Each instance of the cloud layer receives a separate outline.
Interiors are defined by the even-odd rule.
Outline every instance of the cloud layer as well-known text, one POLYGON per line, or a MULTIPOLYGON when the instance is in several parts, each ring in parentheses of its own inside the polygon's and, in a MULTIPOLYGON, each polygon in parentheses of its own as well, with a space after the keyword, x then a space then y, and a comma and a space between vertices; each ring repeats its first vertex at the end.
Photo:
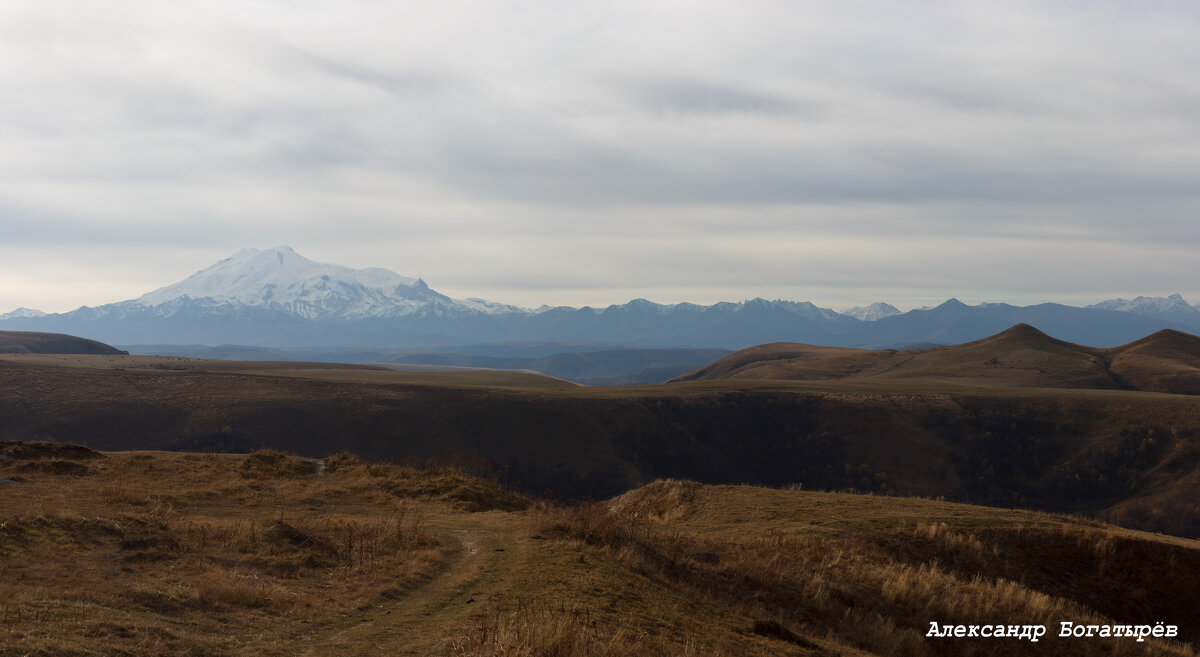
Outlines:
POLYGON ((780 296, 837 307, 881 299, 904 305, 945 298, 1026 302, 1049 299, 1090 301, 1122 294, 1200 293, 1192 262, 1200 242, 1200 84, 1200 8, 1184 2, 766 2, 743 6, 665 2, 495 4, 299 1, 124 3, 120 11, 84 3, 0 2, 0 311, 20 305, 56 310, 129 298, 183 277, 243 247, 290 244, 307 257, 359 267, 381 266, 424 279, 440 291, 522 304, 604 304, 641 296, 667 302, 780 296))

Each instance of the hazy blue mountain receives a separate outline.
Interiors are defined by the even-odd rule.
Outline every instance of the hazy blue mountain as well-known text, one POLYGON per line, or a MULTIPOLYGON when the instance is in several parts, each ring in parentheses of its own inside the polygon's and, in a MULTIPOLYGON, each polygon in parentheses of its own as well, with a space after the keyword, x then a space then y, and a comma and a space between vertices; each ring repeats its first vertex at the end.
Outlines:
POLYGON ((988 337, 1017 324, 1028 324, 1058 339, 1098 347, 1118 346, 1143 337, 1163 328, 1186 329, 1177 323, 1126 312, 1076 307, 1049 303, 1023 307, 1000 303, 991 303, 969 306, 955 299, 950 299, 937 307, 926 310, 917 310, 867 323, 856 333, 847 336, 843 346, 866 345, 878 346, 930 342, 940 344, 958 344, 988 337))
POLYGON ((47 313, 38 310, 21 307, 7 313, 0 314, 0 321, 10 319, 33 318, 45 316, 47 313))
POLYGON ((857 306, 845 309, 840 312, 841 314, 861 320, 866 321, 873 321, 895 315, 902 314, 900 310, 890 304, 883 302, 875 302, 865 306, 857 306))
POLYGON ((1086 307, 1095 309, 1112 310, 1144 315, 1164 320, 1174 321, 1200 330, 1200 307, 1194 306, 1185 301, 1180 294, 1173 294, 1167 297, 1153 297, 1139 296, 1131 300, 1119 298, 1107 300, 1086 307))
POLYGON ((998 303, 969 306, 952 299, 936 307, 900 313, 881 301, 849 316, 808 302, 756 299, 705 306, 688 303, 663 305, 642 298, 604 308, 544 307, 532 310, 478 299, 455 299, 431 289, 424 281, 381 269, 356 269, 310 261, 286 247, 265 250, 245 249, 181 281, 126 301, 50 315, 21 309, 0 316, 0 329, 66 333, 120 345, 238 345, 255 349, 213 348, 215 353, 286 357, 299 349, 322 359, 347 349, 379 353, 398 350, 451 351, 446 345, 475 345, 476 355, 541 357, 556 353, 591 351, 608 346, 721 348, 734 349, 778 341, 833 345, 883 347, 924 343, 951 344, 980 339, 1025 322, 1059 339, 1101 347, 1127 343, 1166 327, 1191 333, 1200 330, 1200 312, 1178 297, 1114 300, 1086 308, 1049 304, 1021 307, 998 303), (283 355, 261 350, 263 346, 283 350, 283 355), (525 354, 514 350, 519 344, 528 345, 525 354))

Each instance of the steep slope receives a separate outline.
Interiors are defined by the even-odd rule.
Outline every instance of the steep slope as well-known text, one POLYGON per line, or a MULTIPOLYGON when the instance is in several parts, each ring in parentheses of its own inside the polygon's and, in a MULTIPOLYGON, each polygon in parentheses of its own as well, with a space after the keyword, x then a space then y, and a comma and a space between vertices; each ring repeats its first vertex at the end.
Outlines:
POLYGON ((1110 360, 1110 371, 1126 386, 1134 389, 1161 392, 1196 395, 1200 394, 1200 337, 1172 330, 1163 330, 1124 346, 1110 350, 1107 355, 1110 360))
POLYGON ((109 345, 96 341, 64 334, 14 331, 0 331, 0 354, 82 354, 115 355, 128 353, 109 345))

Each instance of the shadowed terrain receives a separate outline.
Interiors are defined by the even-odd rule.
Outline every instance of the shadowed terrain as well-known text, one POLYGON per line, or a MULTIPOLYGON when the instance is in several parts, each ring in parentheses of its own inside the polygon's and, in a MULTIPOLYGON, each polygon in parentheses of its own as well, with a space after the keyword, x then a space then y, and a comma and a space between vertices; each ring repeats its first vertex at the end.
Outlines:
POLYGON ((1200 537, 1200 397, 1129 389, 1133 385, 1179 387, 1188 382, 1190 336, 1160 333, 1126 347, 1099 351, 1053 340, 1023 326, 991 338, 953 348, 883 353, 775 344, 738 353, 712 366, 728 368, 727 376, 651 386, 596 388, 520 372, 399 372, 380 367, 321 363, 208 361, 169 357, 62 355, 0 356, 0 440, 59 439, 108 450, 157 449, 202 452, 246 452, 270 446, 312 458, 343 449, 374 462, 456 455, 489 465, 503 481, 522 490, 567 499, 608 497, 664 477, 715 484, 738 483, 937 497, 978 504, 1087 514, 1133 528, 1200 537), (798 374, 791 380, 758 376, 781 368, 798 374), (782 357, 746 359, 765 351, 782 357))
POLYGON ((128 354, 126 352, 96 341, 64 334, 16 331, 0 331, 0 354, 96 354, 105 355, 128 354))

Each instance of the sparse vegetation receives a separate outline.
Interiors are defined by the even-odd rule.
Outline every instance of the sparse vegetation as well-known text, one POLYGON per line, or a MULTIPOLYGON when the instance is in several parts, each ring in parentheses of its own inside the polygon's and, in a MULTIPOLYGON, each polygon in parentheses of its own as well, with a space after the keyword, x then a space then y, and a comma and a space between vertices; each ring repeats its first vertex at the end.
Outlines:
MULTIPOLYGON (((943 505, 897 500, 880 503, 873 514, 847 518, 847 525, 834 532, 802 531, 794 521, 751 513, 742 515, 740 531, 713 531, 712 505, 732 516, 740 515, 733 507, 758 503, 763 489, 723 487, 719 490, 678 482, 662 482, 605 504, 587 505, 566 513, 548 530, 598 549, 636 574, 670 586, 678 586, 755 622, 755 632, 798 647, 828 652, 853 648, 878 655, 1136 654, 1193 655, 1185 644, 1160 644, 1145 651, 1113 643, 1097 646, 1048 637, 1040 645, 1000 640, 932 641, 925 636, 931 620, 951 624, 1026 623, 1053 626, 1065 618, 1080 623, 1114 623, 1113 618, 1186 617, 1178 609, 1200 609, 1200 596, 1193 587, 1200 579, 1200 555, 1195 546, 1173 548, 1107 528, 1078 527, 1045 517, 1008 518, 999 513, 991 524, 963 527, 912 519, 927 514, 935 517, 949 510, 943 505), (1137 566, 1138 555, 1166 557, 1180 580, 1168 581, 1157 567, 1137 566), (1137 593, 1137 601, 1105 599, 1105 589, 1129 592, 1155 590, 1165 598, 1157 602, 1137 593), (1024 551, 1035 545, 1045 551, 1036 556, 1024 551)), ((1200 635, 1200 626, 1182 630, 1192 641, 1200 635)), ((798 502, 817 494, 787 493, 798 502)))
MULTIPOLYGON (((1071 654, 1192 655, 1199 631, 1186 610, 1200 608, 1200 550, 1194 542, 1139 534, 1076 519, 920 500, 662 481, 604 502, 565 507, 521 495, 462 470, 463 460, 443 459, 420 465, 371 464, 344 452, 319 461, 264 449, 249 455, 118 453, 76 460, 88 465, 85 477, 41 468, 6 486, 0 529, 0 655, 269 655, 418 654, 472 656, 703 656, 780 655, 1071 654), (1181 642, 1101 642, 929 639, 923 635, 931 620, 945 623, 1168 622, 1181 624, 1181 642)), ((5 471, 62 449, 26 444, 5 471)))
MULTIPOLYGON (((401 594, 440 572, 456 547, 428 527, 429 509, 448 507, 434 495, 394 496, 393 485, 418 474, 407 467, 354 465, 317 477, 312 461, 273 451, 262 451, 243 457, 134 453, 103 460, 86 478, 73 477, 73 469, 12 467, 33 474, 9 490, 0 529, 0 590, 6 621, 0 628, 0 654, 181 654, 198 651, 208 654, 273 654, 268 642, 290 640, 290 633, 401 594), (252 639, 266 625, 275 633, 252 639), (213 623, 220 623, 228 631, 212 632, 213 623)), ((469 477, 443 472, 444 488, 469 477)), ((35 458, 26 464, 60 463, 35 458)))

